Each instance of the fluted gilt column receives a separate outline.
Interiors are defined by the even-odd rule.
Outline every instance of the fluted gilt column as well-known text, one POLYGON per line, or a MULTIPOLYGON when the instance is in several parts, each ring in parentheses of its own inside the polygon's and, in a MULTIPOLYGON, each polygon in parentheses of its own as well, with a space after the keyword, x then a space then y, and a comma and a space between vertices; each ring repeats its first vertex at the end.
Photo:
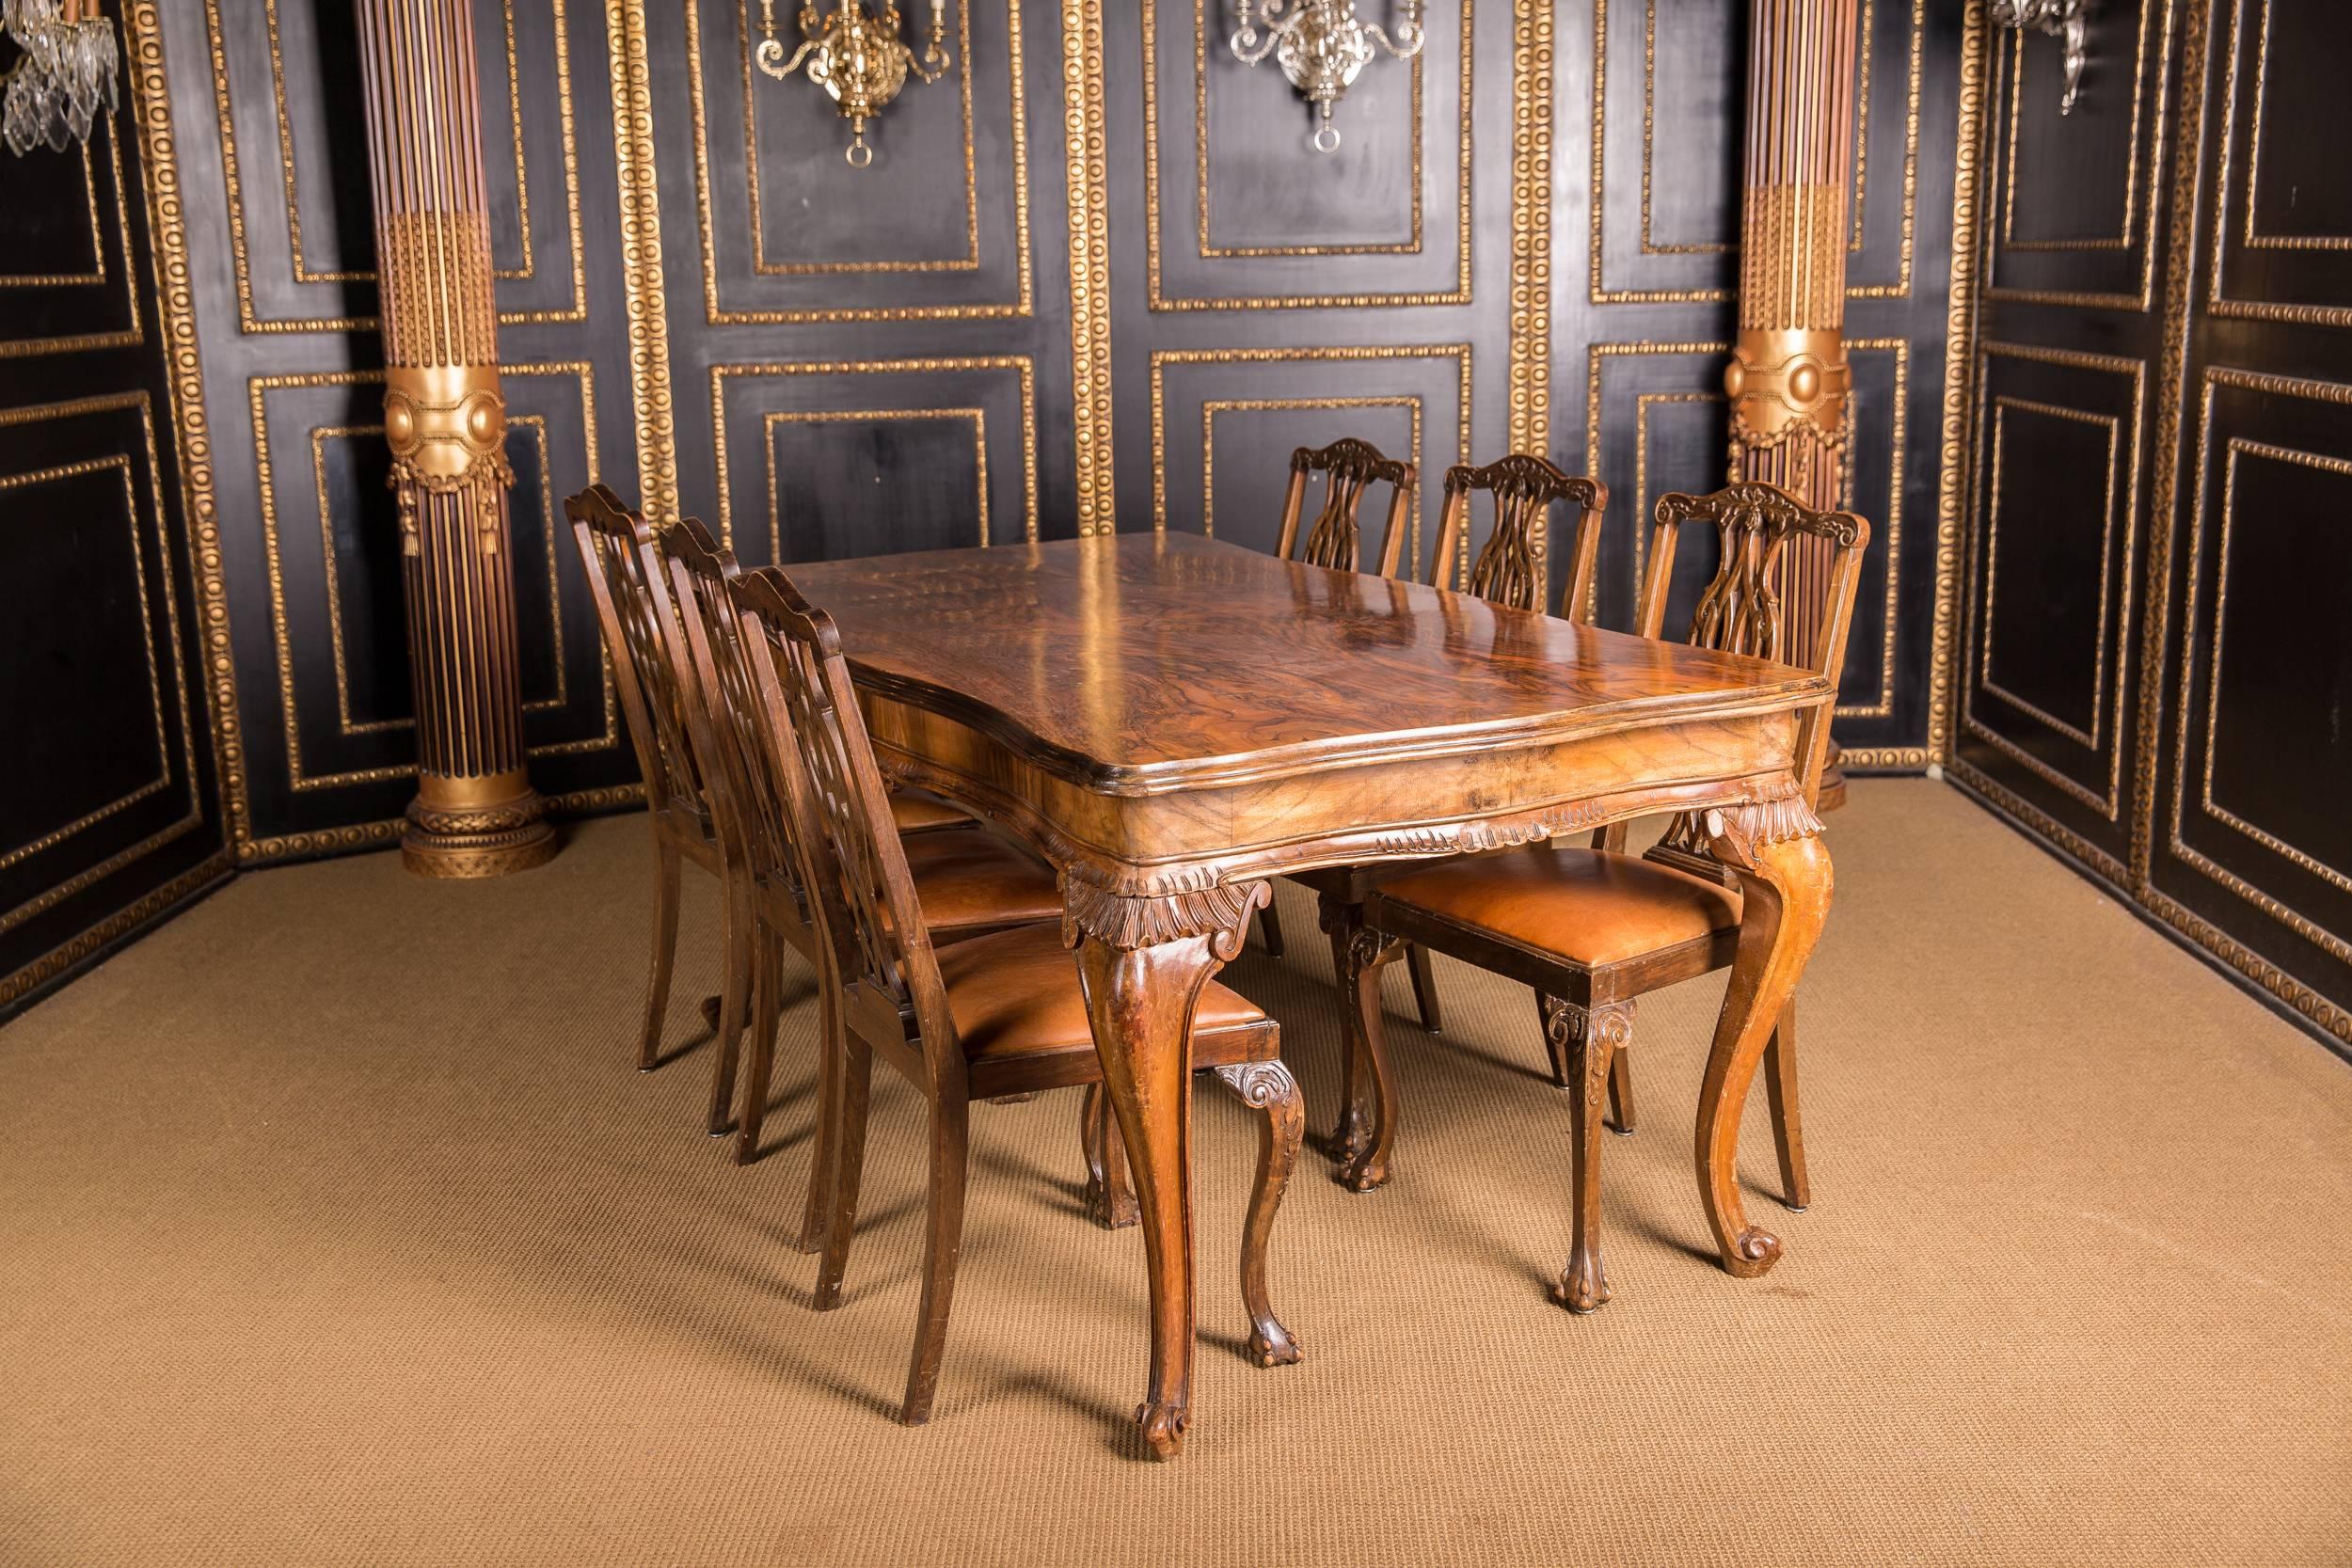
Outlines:
POLYGON ((507 493, 515 478, 506 461, 474 39, 467 0, 357 0, 377 242, 386 378, 385 424, 399 507, 418 753, 419 792, 407 809, 402 853, 410 871, 436 877, 491 877, 542 863, 555 852, 555 836, 526 772, 507 493))
MULTIPOLYGON (((1859 0, 1753 0, 1751 19, 1739 337, 1724 381, 1731 406, 1731 478, 1774 483, 1818 510, 1840 507, 1845 484, 1851 372, 1844 353, 1843 322, 1859 0)), ((1781 583, 1784 659, 1811 663, 1829 586, 1831 552, 1826 540, 1792 540, 1781 583)), ((1839 804, 1844 788, 1833 748, 1821 804, 1839 804)))

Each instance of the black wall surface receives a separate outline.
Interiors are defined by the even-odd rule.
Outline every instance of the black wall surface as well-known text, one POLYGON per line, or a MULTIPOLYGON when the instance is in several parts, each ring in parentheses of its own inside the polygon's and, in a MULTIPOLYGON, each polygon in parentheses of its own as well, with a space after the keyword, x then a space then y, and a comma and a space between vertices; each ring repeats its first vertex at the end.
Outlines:
MULTIPOLYGON (((1663 490, 1712 488, 1728 462, 1721 375, 1733 334, 1747 8, 1737 0, 1431 0, 1418 60, 1375 59, 1340 106, 1338 152, 1311 151, 1309 109, 1274 68, 1235 61, 1221 0, 949 0, 951 77, 908 87, 869 131, 871 168, 843 162, 849 128, 804 76, 776 82, 751 67, 760 8, 744 0, 476 0, 507 402, 532 778, 569 811, 626 801, 630 765, 560 502, 590 480, 679 498, 756 563, 1073 534, 1081 515, 1075 336, 1105 329, 1109 474, 1098 517, 1270 544, 1290 449, 1356 433, 1422 462, 1419 552, 1426 556, 1448 464, 1489 460, 1535 428, 1555 462, 1605 479, 1615 497, 1598 597, 1605 624, 1631 618, 1633 522, 1663 490), (1107 270, 1073 289, 1074 213, 1082 252, 1097 212, 1107 270)), ((136 0, 168 98, 151 117, 177 167, 180 277, 196 335, 175 380, 204 444, 188 489, 211 533, 180 635, 218 639, 190 698, 219 758, 212 826, 245 865, 389 844, 412 788, 413 749, 392 502, 383 484, 374 268, 348 0, 136 0)), ((1875 524, 1837 727, 1855 768, 1921 768, 1947 747, 1964 450, 1944 356, 1963 32, 1960 8, 1932 0, 1867 0, 1848 325, 1857 373, 1851 502, 1875 524)), ((0 240, 86 266, 80 188, 34 191, 29 164, 1 170, 0 240)), ((8 402, 49 401, 70 357, 114 389, 164 364, 151 329, 142 346, 0 363, 8 402)), ((0 836, 0 854, 51 831, 71 802, 43 796, 0 836)), ((97 632, 43 608, 42 649, 97 632)), ((1686 594, 1711 568, 1704 547, 1684 550, 1686 594)), ((173 462, 169 418, 158 403, 159 464, 173 462)), ((132 254, 151 265, 135 189, 132 254)))
MULTIPOLYGON (((198 559, 183 488, 183 456, 171 369, 172 342, 150 231, 152 172, 142 133, 140 85, 153 77, 136 30, 127 38, 120 109, 82 149, 0 158, 0 1014, 232 868, 218 789, 198 559)), ((14 45, 0 42, 0 73, 15 65, 14 45)))
POLYGON ((2044 40, 1993 50, 1982 143, 1987 189, 1973 255, 1977 305, 1963 691, 1953 774, 2340 1041, 2352 1034, 2352 623, 2344 612, 2352 559, 2352 200, 2339 151, 2351 126, 2352 16, 2328 0, 2115 0, 2095 9, 2082 103, 2061 119, 2056 53, 2044 40))

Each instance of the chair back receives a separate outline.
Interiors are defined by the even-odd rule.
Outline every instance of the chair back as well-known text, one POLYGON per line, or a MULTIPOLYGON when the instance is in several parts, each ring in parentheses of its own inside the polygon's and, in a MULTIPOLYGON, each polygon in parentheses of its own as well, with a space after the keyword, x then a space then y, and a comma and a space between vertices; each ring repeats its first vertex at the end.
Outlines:
POLYGON ((659 539, 682 622, 685 647, 703 700, 692 716, 703 755, 713 757, 723 773, 722 838, 755 876, 772 880, 797 895, 801 883, 792 850, 784 781, 777 776, 761 736, 759 689, 733 601, 733 584, 740 574, 737 562, 698 519, 687 517, 661 530, 659 539))
POLYGON ((808 603, 782 573, 769 568, 739 575, 732 584, 745 650, 756 686, 771 769, 782 777, 810 914, 844 993, 867 986, 919 1028, 934 1085, 953 1082, 964 1068, 914 880, 832 617, 808 603))
MULTIPOLYGON (((1788 492, 1766 482, 1740 482, 1703 497, 1669 492, 1658 500, 1639 598, 1638 629, 1645 638, 1661 636, 1678 532, 1684 523, 1713 523, 1722 551, 1716 574, 1702 594, 1688 638, 1692 646, 1799 663, 1836 681, 1842 670, 1862 559, 1871 533, 1867 521, 1851 513, 1810 510, 1788 492), (1786 627, 1782 603, 1793 542, 1820 539, 1831 554, 1818 622, 1811 626, 1786 627)), ((1826 754, 1834 696, 1802 719, 1797 754, 1808 803, 1815 798, 1826 754)))
POLYGON ((1299 448, 1293 452, 1277 555, 1309 564, 1346 571, 1361 571, 1358 512, 1364 491, 1375 483, 1385 482, 1391 486, 1391 499, 1377 562, 1377 575, 1392 578, 1397 571, 1417 488, 1417 469, 1411 462, 1386 458, 1374 445, 1349 436, 1319 449, 1299 448), (1316 472, 1326 476, 1323 506, 1302 542, 1298 536, 1309 476, 1316 472))
POLYGON ((1580 620, 1590 596, 1594 566, 1608 494, 1605 486, 1594 479, 1567 474, 1542 457, 1512 452, 1486 467, 1454 466, 1446 472, 1444 511, 1429 577, 1432 586, 1445 587, 1453 564, 1468 535, 1472 494, 1484 492, 1493 496, 1494 526, 1468 574, 1468 592, 1502 606, 1534 611, 1543 611, 1546 578, 1544 543, 1538 538, 1553 503, 1565 500, 1581 509, 1570 540, 1567 578, 1563 588, 1559 614, 1580 620))
POLYGON ((703 777, 689 728, 693 705, 680 666, 683 653, 653 533, 643 518, 606 486, 597 484, 566 499, 565 506, 594 599, 602 638, 645 788, 648 807, 658 813, 677 806, 695 816, 707 816, 703 777))

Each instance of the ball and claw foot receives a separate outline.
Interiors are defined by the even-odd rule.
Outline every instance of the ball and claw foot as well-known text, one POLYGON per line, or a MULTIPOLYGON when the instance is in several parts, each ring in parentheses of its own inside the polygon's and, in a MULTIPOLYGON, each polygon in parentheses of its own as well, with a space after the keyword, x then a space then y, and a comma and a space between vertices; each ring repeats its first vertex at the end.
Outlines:
POLYGON ((1130 1227, 1140 1223, 1139 1202, 1131 1192, 1120 1190, 1115 1194, 1103 1185, 1089 1182, 1086 1194, 1086 1205, 1089 1217, 1095 1226, 1105 1230, 1116 1230, 1130 1227))
POLYGON ((1248 1338, 1248 1353, 1253 1364, 1263 1369, 1297 1364, 1302 1358, 1303 1352, 1297 1341, 1279 1323, 1271 1324, 1273 1333, 1269 1335, 1263 1327, 1254 1327, 1248 1338))
POLYGON ((1181 1454, 1189 1414, 1186 1407, 1170 1404, 1147 1402, 1136 1407, 1135 1418, 1142 1433, 1153 1459, 1163 1461, 1172 1460, 1181 1454))
POLYGON ((1368 1150, 1358 1150, 1334 1175, 1335 1181, 1351 1191, 1359 1194, 1372 1192, 1385 1185, 1390 1179, 1391 1171, 1386 1161, 1375 1161, 1368 1150))
POLYGON ((1598 1258, 1574 1258, 1549 1291, 1552 1299, 1573 1314, 1590 1314, 1611 1299, 1611 1291, 1598 1258))

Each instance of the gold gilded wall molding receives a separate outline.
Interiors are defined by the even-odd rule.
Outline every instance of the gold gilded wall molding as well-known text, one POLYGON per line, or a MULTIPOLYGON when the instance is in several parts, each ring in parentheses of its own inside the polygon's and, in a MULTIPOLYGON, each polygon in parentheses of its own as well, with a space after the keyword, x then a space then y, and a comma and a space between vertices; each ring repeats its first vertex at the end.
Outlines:
MULTIPOLYGON (((774 432, 779 425, 964 420, 970 423, 975 449, 976 479, 977 544, 985 548, 990 543, 989 473, 985 409, 976 406, 959 407, 787 411, 769 411, 762 416, 763 447, 767 478, 770 561, 782 562, 780 480, 774 456, 774 432)), ((1034 544, 1040 535, 1034 489, 1030 490, 1025 515, 1024 539, 1034 544)), ((1034 463, 1027 470, 1034 479, 1034 463)))
MULTIPOLYGON (((2352 235, 2280 235, 2258 232, 2256 222, 2260 188, 2262 135, 2266 115, 2267 61, 2269 57, 2272 0, 2263 0, 2256 53, 2255 90, 2247 143, 2245 203, 2241 244, 2251 249, 2314 250, 2352 250, 2352 235)), ((2244 21, 2246 0, 2238 0, 2233 9, 2229 49, 2231 82, 2229 97, 2233 111, 2235 64, 2244 21)), ((2234 161, 2236 123, 2233 112, 2225 118, 2221 161, 2225 173, 2234 161)))
MULTIPOLYGON (((230 74, 219 0, 203 0, 241 332, 253 335, 375 331, 380 316, 263 317, 256 308, 230 74)), ((571 302, 566 308, 501 310, 498 320, 508 325, 586 322, 585 240, 580 210, 566 0, 549 0, 555 41, 555 69, 568 227, 571 302)), ((303 252, 291 116, 284 90, 284 68, 279 43, 277 0, 265 0, 264 19, 287 209, 286 221, 292 274, 297 284, 376 281, 377 270, 311 269, 303 252)), ((494 271, 501 280, 534 277, 536 247, 530 227, 520 107, 521 88, 510 5, 504 8, 511 115, 516 134, 515 161, 524 265, 494 271)))
POLYGON ((2171 547, 2177 526, 2184 436, 2184 388, 2193 283, 2194 227, 2197 215, 2213 0, 2187 0, 2182 45, 2184 69, 2167 230, 2174 239, 2167 265, 2156 388, 2155 459, 2151 501, 2152 526, 2145 567, 2146 615, 2142 634, 2142 665, 2150 673, 2140 686, 2130 846, 2130 886, 2145 901, 2153 899, 2153 835, 2164 691, 2163 673, 2171 602, 2171 547))
MULTIPOLYGON (((2123 583, 2116 623, 2114 688, 2120 701, 2131 679, 2131 626, 2135 588, 2129 564, 2137 546, 2146 421, 2147 364, 2142 359, 1987 340, 1978 344, 1976 429, 1988 430, 1991 360, 1998 357, 2122 376, 2130 381, 2129 444, 2122 469, 2125 515, 2122 551, 2123 583)), ((2121 781, 2125 748, 2120 727, 2106 749, 2108 763, 2106 794, 2102 796, 1985 724, 1973 712, 1974 687, 1983 679, 1980 668, 1969 675, 1961 701, 1961 720, 1967 731, 2061 791, 2082 801, 2111 822, 2120 822, 2122 799, 2121 781)), ((1984 443, 1979 443, 1974 491, 1988 508, 1997 494, 1997 471, 1991 490, 1982 472, 1989 454, 1984 443)), ((2097 657, 2107 657, 2103 624, 2097 657)), ((1979 613, 1989 617, 1989 597, 1979 613)), ((2056 722, 2035 710, 2043 722, 2056 722)))
MULTIPOLYGON (((1608 288, 1604 273, 1609 0, 1594 0, 1591 118, 1591 194, 1588 205, 1588 300, 1592 305, 1724 303, 1737 297, 1731 288, 1608 288)), ((1911 292, 1915 260, 1920 92, 1923 76, 1927 0, 1911 0, 1901 212, 1896 277, 1891 283, 1847 283, 1846 298, 1906 298, 1911 292)), ((1736 253, 1737 244, 1652 245, 1650 142, 1655 87, 1654 0, 1645 0, 1651 8, 1645 31, 1644 182, 1641 209, 1642 253, 1656 255, 1736 253)), ((1864 142, 1868 121, 1867 93, 1858 92, 1860 127, 1853 158, 1853 253, 1860 254, 1868 167, 1864 142)), ((1857 87, 1868 83, 1874 0, 1865 0, 1857 87)))
POLYGON ((2152 888, 2143 895, 2147 907, 2183 936, 2226 964, 2271 996, 2340 1041, 2352 1045, 2352 1014, 2162 892, 2152 888))
MULTIPOLYGON (((2352 407, 2352 386, 2212 366, 2202 377, 2195 475, 2197 493, 2191 507, 2182 607, 2182 635, 2168 849, 2176 858, 2342 962, 2352 963, 2352 943, 2198 850, 2185 838, 2185 803, 2190 768, 2188 715, 2194 710, 2203 556, 2213 467, 2214 402, 2222 388, 2352 407)), ((2352 460, 2233 438, 2226 443, 2223 493, 2206 673, 2205 742, 2200 771, 2201 809, 2302 871, 2350 893, 2352 877, 2217 805, 2212 795, 2216 736, 2220 716, 2219 696, 2230 534, 2234 518, 2238 451, 2352 478, 2352 460)))
MULTIPOLYGON (((262 838, 253 842, 247 861, 263 863, 345 853, 397 843, 405 824, 405 818, 390 818, 262 838)), ((554 794, 544 799, 551 815, 574 816, 641 804, 644 797, 642 782, 554 794)))
MULTIPOLYGON (((1216 538, 1214 510, 1214 451, 1215 420, 1219 414, 1309 410, 1339 410, 1363 408, 1403 408, 1408 413, 1408 460, 1419 471, 1422 456, 1423 398, 1419 394, 1395 395, 1206 400, 1202 404, 1202 531, 1206 537, 1216 538)), ((1418 497, 1410 516, 1407 576, 1418 576, 1422 529, 1422 498, 1418 497)), ((1158 531, 1165 531, 1164 487, 1155 483, 1155 516, 1162 518, 1158 531)))
POLYGON ((1929 679, 1928 761, 1948 762, 1953 751, 1952 707, 1959 618, 1957 610, 1970 436, 1971 380, 1977 359, 1968 348, 1975 332, 1975 289, 1984 123, 1986 26, 1981 0, 1967 0, 1963 19, 1953 187, 1953 214, 1945 337, 1945 368, 1940 433, 1934 594, 1929 679))
MULTIPOLYGON (((1518 0, 1515 8, 1513 104, 1513 193, 1508 439, 1510 451, 1546 456, 1549 451, 1552 150, 1554 78, 1553 9, 1543 0, 1518 0)), ((1465 235, 1464 264, 1469 260, 1465 235)))
MULTIPOLYGON (((959 41, 956 58, 968 63, 958 74, 963 172, 965 253, 959 257, 934 260, 865 260, 842 262, 771 262, 766 257, 749 5, 738 11, 745 150, 745 166, 755 274, 796 276, 851 273, 975 271, 979 267, 977 173, 974 135, 969 0, 957 0, 959 41)), ((687 19, 691 88, 690 99, 696 134, 697 176, 707 193, 709 184, 700 79, 699 24, 690 6, 687 19)), ((1020 52, 1020 19, 1017 0, 1008 5, 1012 42, 1013 117, 1017 124, 1026 121, 1020 52)), ((1018 160, 1019 177, 1025 185, 1025 155, 1018 160)), ((714 269, 706 256, 706 274, 714 269)), ((1025 256, 1027 246, 1025 233, 1021 248, 1025 256)))
POLYGON ((1101 8, 1089 0, 1062 0, 1064 75, 1064 127, 1070 198, 1069 239, 1077 517, 1080 535, 1111 532, 1115 528, 1112 424, 1113 404, 1104 35, 1101 8))
POLYGON ((2122 418, 2001 393, 1992 398, 1992 433, 1983 465, 1989 476, 1984 533, 1985 559, 1980 633, 1977 654, 1977 685, 2049 729, 2097 753, 2102 748, 2106 692, 2105 665, 2095 667, 2090 729, 2072 724, 2003 687, 1995 680, 1994 626, 1998 579, 1998 540, 2003 497, 2002 462, 2008 412, 2085 424, 2105 431, 2106 442, 2106 484, 2102 514, 2100 578, 2093 646, 2103 660, 2111 615, 2117 481, 2122 455, 2122 418))
POLYGON ((235 858, 224 848, 84 932, 18 970, 0 978, 0 1007, 6 1007, 214 881, 233 874, 235 858))
MULTIPOLYGON (((730 467, 725 437, 725 398, 728 382, 739 379, 907 374, 930 375, 960 372, 1011 371, 1017 374, 1020 392, 1026 539, 1038 538, 1039 518, 1035 362, 1028 356, 998 356, 861 360, 827 360, 717 364, 710 368, 712 429, 716 450, 721 539, 731 546, 733 540, 730 467)), ((917 417, 956 412, 944 408, 912 411, 917 417)))
MULTIPOLYGON (((1466 342, 1454 344, 1323 347, 1253 347, 1224 349, 1176 349, 1153 351, 1150 364, 1151 434, 1153 479, 1153 532, 1167 531, 1166 469, 1167 466, 1165 372, 1171 367, 1216 364, 1323 363, 1453 359, 1457 366, 1457 462, 1469 462, 1471 439, 1471 405, 1472 345, 1466 342)), ((1467 539, 1457 551, 1456 578, 1468 575, 1467 539)))
MULTIPOLYGON (((710 167, 699 7, 684 8, 690 121, 691 126, 706 324, 712 325, 831 324, 865 322, 961 321, 1029 317, 1035 310, 1025 79, 1025 49, 1019 0, 1007 0, 1016 293, 1009 302, 863 307, 725 308, 720 301, 714 182, 710 167)), ((969 69, 961 73, 964 123, 963 157, 971 262, 866 261, 836 263, 767 263, 760 224, 756 152, 752 144, 749 40, 745 40, 746 182, 753 228, 755 274, 772 275, 875 274, 977 269, 978 242, 977 185, 969 69)), ((963 59, 970 60, 969 12, 961 6, 963 59)))
MULTIPOLYGON (((2020 252, 2126 251, 2133 249, 2142 210, 2139 198, 2139 143, 2145 106, 2146 65, 2158 10, 2166 13, 2166 44, 2169 47, 2171 0, 2143 0, 2133 68, 2133 89, 2123 185, 2123 209, 2119 234, 2074 238, 2021 240, 2014 235, 2014 206, 2021 106, 2025 97, 2024 71, 2026 32, 2021 28, 2011 34, 2009 65, 2003 75, 2009 86, 2008 140, 1999 243, 2020 252)), ((2157 171, 2161 163, 2160 148, 2151 156, 2148 210, 2153 212, 2157 171)), ((2163 86, 2159 85, 2157 103, 2163 103, 2163 86)))
MULTIPOLYGON (((1457 158, 1456 283, 1452 290, 1357 292, 1338 294, 1168 295, 1163 286, 1157 27, 1157 0, 1140 0, 1144 119, 1146 278, 1148 309, 1156 312, 1305 309, 1401 308, 1471 304, 1473 0, 1461 0, 1457 55, 1463 112, 1457 158)), ((1338 248, 1267 250, 1268 255, 1373 254, 1338 248)), ((1412 77, 1417 124, 1421 78, 1419 58, 1414 59, 1412 77)), ((1421 199, 1416 180, 1414 251, 1419 250, 1421 199)), ((1196 96, 1204 91, 1205 60, 1196 74, 1196 96)), ((1204 205, 1200 232, 1205 245, 1206 221, 1204 205)), ((1520 7, 1532 0, 1514 0, 1520 7)))
POLYGON ((605 0, 626 299, 641 500, 650 521, 664 522, 679 516, 674 420, 668 348, 667 314, 643 0, 605 0))
MULTIPOLYGON (((204 813, 198 782, 196 728, 183 659, 185 648, 175 595, 167 578, 162 594, 151 595, 139 531, 139 507, 129 454, 119 453, 0 478, 0 495, 48 481, 107 471, 119 471, 132 539, 136 591, 147 659, 161 778, 82 817, 0 854, 0 869, 19 863, 169 787, 172 765, 165 701, 153 646, 159 632, 167 639, 182 732, 182 765, 187 800, 187 812, 153 833, 0 915, 0 932, 27 921, 201 826, 204 813), (155 595, 164 601, 165 616, 158 626, 151 605, 155 595)), ((151 517, 160 565, 167 565, 171 556, 152 407, 147 392, 135 391, 0 410, 0 428, 45 423, 105 413, 137 412, 147 469, 151 517)))
MULTIPOLYGON (((144 341, 144 318, 137 300, 135 258, 128 219, 128 207, 120 150, 111 123, 102 122, 113 175, 114 205, 119 245, 123 307, 127 326, 104 332, 61 335, 37 339, 0 339, 0 359, 84 352, 135 345, 144 341)), ((81 150, 93 243, 94 269, 89 274, 0 275, 0 287, 27 288, 103 286, 108 281, 109 272, 91 151, 86 143, 81 150)))
POLYGON ((2041 808, 1957 755, 1945 764, 1947 775, 2039 836, 2120 886, 2127 869, 2122 860, 2064 825, 2041 808))
MULTIPOLYGON (((2352 326, 2352 307, 2244 299, 2225 293, 2233 167, 2238 142, 2237 102, 2246 0, 2235 0, 2226 49, 2224 105, 2214 175, 2217 204, 2206 297, 2206 311, 2217 316, 2310 326, 2352 326)), ((2258 44, 2253 111, 2248 135, 2248 156, 2244 186, 2241 244, 2250 249, 2352 250, 2352 237, 2261 237, 2254 227, 2268 47, 2269 0, 2265 0, 2262 14, 2262 41, 2258 44)))
POLYGON ((251 834, 243 736, 236 689, 210 436, 185 226, 185 198, 177 163, 176 140, 167 87, 158 0, 130 0, 124 11, 134 103, 140 129, 157 310, 169 375, 173 433, 200 628, 199 650, 205 673, 211 732, 228 837, 239 852, 251 834))
MULTIPOLYGON (((92 245, 92 262, 89 269, 76 272, 24 273, 0 272, 0 288, 102 286, 107 281, 106 246, 97 186, 96 163, 87 142, 77 145, 92 245)), ((113 147, 112 123, 102 116, 95 123, 92 139, 103 139, 113 147)), ((121 199, 119 155, 117 149, 115 172, 118 202, 121 199)), ((128 240, 126 225, 125 243, 127 251, 128 240)))
MULTIPOLYGON (((2002 163, 2000 224, 1985 226, 1979 276, 1984 298, 2053 307, 2148 311, 2153 304, 2157 248, 2153 215, 2168 142, 2169 119, 2163 113, 2142 116, 2151 35, 2156 10, 2162 13, 2161 38, 2155 55, 2157 73, 2153 101, 2159 107, 2169 102, 2178 0, 2144 0, 2134 83, 2131 138, 2125 171, 2125 212, 2120 239, 2016 241, 2010 238, 2016 178, 2018 101, 2022 100, 2022 34, 2015 40, 2016 50, 1996 56, 1994 96, 1996 107, 2005 99, 2010 107, 2002 163), (2126 292, 2001 286, 1999 282, 1998 253, 2003 245, 2019 253, 2138 254, 2140 277, 2136 291, 2126 292), (2145 166, 2148 192, 2144 210, 2137 199, 2141 169, 2139 137, 2144 117, 2151 143, 2145 166), (2152 220, 2142 225, 2135 214, 2145 210, 2152 220)), ((2201 60, 2192 68, 2201 90, 2202 71, 2201 60)), ((1995 139, 2003 120, 1994 115, 1995 139)))
MULTIPOLYGON (((1213 244, 1210 202, 1212 184, 1209 147, 1207 95, 1209 52, 1207 16, 1211 0, 1195 0, 1195 94, 1196 190, 1199 254, 1201 260, 1421 254, 1423 244, 1424 203, 1422 187, 1423 173, 1422 130, 1424 114, 1422 55, 1417 51, 1407 64, 1409 78, 1409 239, 1402 244, 1361 244, 1248 246, 1217 246, 1213 244)), ((1465 113, 1462 135, 1469 139, 1469 116, 1465 113)))

